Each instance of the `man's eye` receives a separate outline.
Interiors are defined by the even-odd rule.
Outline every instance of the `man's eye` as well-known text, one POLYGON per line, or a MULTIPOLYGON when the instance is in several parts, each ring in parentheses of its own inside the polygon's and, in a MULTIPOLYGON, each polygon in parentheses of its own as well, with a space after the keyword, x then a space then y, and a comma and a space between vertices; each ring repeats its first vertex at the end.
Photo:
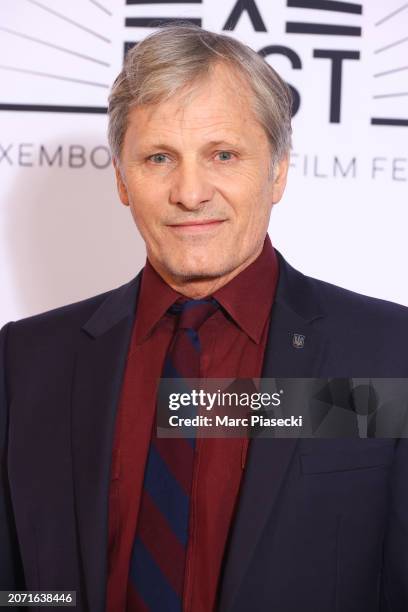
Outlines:
POLYGON ((232 157, 233 155, 234 154, 228 151, 221 151, 217 153, 217 154, 221 160, 222 161, 229 161, 232 157))
POLYGON ((162 153, 157 153, 159 154, 154 154, 149 157, 148 159, 158 164, 163 164, 163 163, 167 157, 166 155, 162 153))

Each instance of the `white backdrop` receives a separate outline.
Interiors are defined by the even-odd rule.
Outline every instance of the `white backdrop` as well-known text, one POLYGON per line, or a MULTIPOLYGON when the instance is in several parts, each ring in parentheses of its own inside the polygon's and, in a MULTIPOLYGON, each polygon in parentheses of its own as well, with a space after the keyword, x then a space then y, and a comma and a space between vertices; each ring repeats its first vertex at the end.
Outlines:
POLYGON ((109 87, 121 67, 125 44, 139 41, 156 27, 152 18, 188 17, 203 27, 235 36, 264 54, 268 60, 296 90, 301 103, 293 121, 293 152, 287 192, 271 216, 270 233, 274 244, 295 267, 308 274, 363 293, 408 305, 407 260, 408 182, 408 4, 400 0, 365 0, 361 2, 338 2, 334 0, 195 0, 188 2, 117 0, 3 0, 0 5, 0 277, 1 287, 0 324, 106 291, 132 278, 144 263, 144 247, 127 209, 118 202, 106 141, 106 106, 109 87))

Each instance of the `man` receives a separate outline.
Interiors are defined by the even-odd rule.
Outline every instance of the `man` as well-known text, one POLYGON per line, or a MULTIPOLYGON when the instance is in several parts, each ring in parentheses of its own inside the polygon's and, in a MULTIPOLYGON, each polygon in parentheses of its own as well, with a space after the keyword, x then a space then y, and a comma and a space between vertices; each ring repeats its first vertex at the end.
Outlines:
POLYGON ((4 364, 0 429, 2 449, 0 583, 1 589, 76 590, 78 610, 91 612, 145 610, 208 612, 278 611, 283 612, 400 612, 408 610, 408 503, 406 439, 223 439, 158 439, 154 424, 158 378, 169 373, 209 377, 407 377, 408 311, 400 306, 355 294, 298 273, 272 248, 267 231, 272 206, 281 199, 286 182, 290 144, 290 96, 288 88, 272 68, 252 50, 232 38, 185 25, 163 27, 131 50, 112 90, 109 107, 109 134, 120 199, 130 210, 147 247, 146 267, 129 284, 99 296, 6 326, 1 334, 4 364))

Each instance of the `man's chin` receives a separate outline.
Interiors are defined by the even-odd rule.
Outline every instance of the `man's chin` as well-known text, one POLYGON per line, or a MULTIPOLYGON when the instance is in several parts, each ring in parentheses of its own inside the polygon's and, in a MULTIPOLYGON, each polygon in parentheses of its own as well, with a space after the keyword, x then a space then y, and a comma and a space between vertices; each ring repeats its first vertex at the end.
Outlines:
POLYGON ((176 280, 183 283, 188 282, 192 282, 208 281, 217 279, 229 273, 230 271, 229 267, 220 265, 213 265, 203 262, 202 264, 188 265, 184 264, 179 266, 168 266, 167 269, 169 274, 176 280))
POLYGON ((218 273, 209 269, 199 270, 194 270, 182 269, 184 270, 173 271, 172 276, 180 282, 196 282, 216 279, 221 277, 223 273, 218 273))

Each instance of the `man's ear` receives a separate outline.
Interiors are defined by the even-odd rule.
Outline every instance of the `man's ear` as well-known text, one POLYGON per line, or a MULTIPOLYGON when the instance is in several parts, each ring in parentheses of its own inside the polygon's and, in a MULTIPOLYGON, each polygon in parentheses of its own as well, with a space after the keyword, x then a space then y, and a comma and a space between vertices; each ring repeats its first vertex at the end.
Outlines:
POLYGON ((275 204, 280 201, 283 195, 286 185, 290 158, 290 154, 288 152, 284 157, 275 164, 274 173, 274 177, 272 199, 272 203, 275 204))
POLYGON ((124 205, 129 206, 129 201, 127 189, 122 174, 119 163, 114 157, 112 160, 115 172, 117 188, 120 200, 124 205))

